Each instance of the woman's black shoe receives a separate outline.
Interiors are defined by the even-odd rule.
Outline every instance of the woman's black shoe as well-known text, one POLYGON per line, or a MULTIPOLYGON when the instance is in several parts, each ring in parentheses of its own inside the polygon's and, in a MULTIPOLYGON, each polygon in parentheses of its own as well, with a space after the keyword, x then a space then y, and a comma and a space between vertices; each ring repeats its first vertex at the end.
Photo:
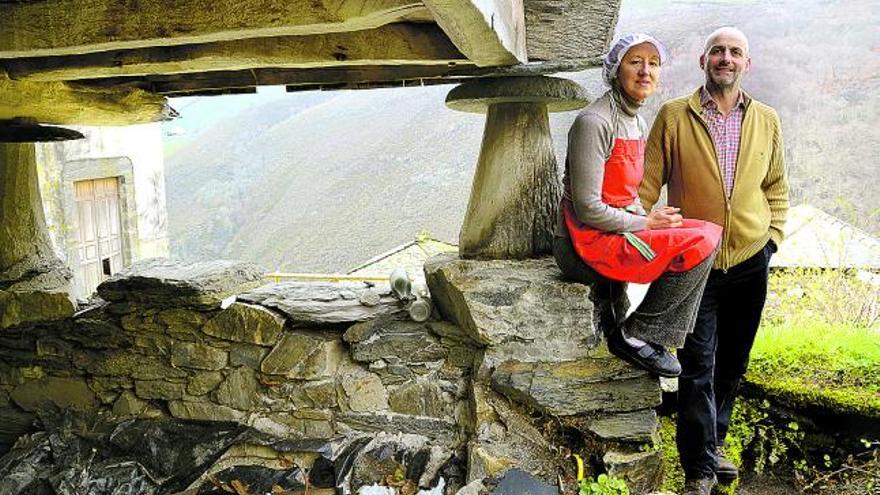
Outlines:
POLYGON ((662 377, 672 378, 677 377, 681 374, 681 366, 677 358, 664 347, 648 343, 638 347, 632 346, 626 342, 620 327, 609 334, 607 338, 607 344, 610 351, 619 358, 662 377))

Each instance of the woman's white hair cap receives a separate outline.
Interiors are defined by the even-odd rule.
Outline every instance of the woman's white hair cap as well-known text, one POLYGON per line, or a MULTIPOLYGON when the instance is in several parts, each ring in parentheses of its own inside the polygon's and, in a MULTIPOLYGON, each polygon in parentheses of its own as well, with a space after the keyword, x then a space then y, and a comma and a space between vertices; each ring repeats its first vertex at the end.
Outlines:
POLYGON ((623 58, 627 51, 632 47, 639 44, 647 42, 652 44, 658 51, 661 65, 665 63, 668 59, 668 54, 664 45, 655 38, 647 34, 641 33, 634 33, 623 36, 616 40, 609 51, 605 56, 603 62, 603 79, 610 87, 612 82, 617 76, 618 69, 623 58))

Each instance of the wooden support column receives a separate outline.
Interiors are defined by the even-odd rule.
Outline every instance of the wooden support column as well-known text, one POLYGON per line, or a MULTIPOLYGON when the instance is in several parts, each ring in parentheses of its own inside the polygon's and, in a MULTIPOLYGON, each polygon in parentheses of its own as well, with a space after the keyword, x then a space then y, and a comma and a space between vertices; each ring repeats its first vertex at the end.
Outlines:
POLYGON ((487 113, 486 125, 468 207, 459 238, 460 255, 465 258, 500 259, 519 259, 550 253, 561 191, 550 130, 548 111, 565 111, 580 108, 586 104, 586 97, 581 87, 570 80, 542 77, 513 77, 469 82, 453 89, 447 97, 447 106, 457 110, 487 113))
POLYGON ((38 184, 35 156, 35 147, 33 143, 0 143, 0 329, 31 322, 58 319, 72 315, 74 311, 74 302, 70 295, 70 272, 56 256, 48 234, 38 184))

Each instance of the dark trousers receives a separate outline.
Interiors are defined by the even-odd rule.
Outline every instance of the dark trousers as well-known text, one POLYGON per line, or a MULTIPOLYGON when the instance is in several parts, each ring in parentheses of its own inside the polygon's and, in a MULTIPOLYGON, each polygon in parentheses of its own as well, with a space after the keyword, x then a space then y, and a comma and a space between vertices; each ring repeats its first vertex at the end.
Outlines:
POLYGON ((688 337, 678 355, 683 370, 679 380, 678 400, 677 445, 686 477, 691 478, 712 477, 716 466, 716 446, 722 444, 726 436, 738 386, 747 369, 750 353, 759 324, 767 293, 768 263, 774 248, 771 242, 752 257, 725 272, 718 270, 711 270, 701 301, 694 330, 688 337))
POLYGON ((651 284, 643 300, 630 316, 626 318, 629 302, 626 293, 626 283, 606 279, 581 260, 572 246, 570 239, 555 237, 553 253, 558 266, 566 278, 592 286, 591 297, 596 311, 594 315, 603 333, 612 330, 622 324, 626 335, 668 347, 682 347, 686 336, 694 326, 703 289, 715 257, 714 253, 687 272, 676 273, 666 272, 651 284))

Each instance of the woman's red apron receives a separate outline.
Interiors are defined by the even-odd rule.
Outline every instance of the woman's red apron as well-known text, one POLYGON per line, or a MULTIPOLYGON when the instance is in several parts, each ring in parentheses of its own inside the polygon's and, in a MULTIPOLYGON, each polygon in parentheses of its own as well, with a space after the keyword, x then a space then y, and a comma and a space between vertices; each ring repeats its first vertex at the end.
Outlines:
MULTIPOLYGON (((602 231, 588 226, 578 220, 569 199, 563 199, 561 206, 574 248, 583 261, 600 274, 612 280, 640 283, 649 283, 655 280, 664 272, 685 272, 696 266, 708 257, 717 248, 723 228, 713 223, 692 219, 684 219, 682 227, 639 231, 633 233, 649 245, 656 255, 653 259, 648 260, 620 233, 602 231)), ((606 163, 602 191, 602 201, 612 207, 625 208, 634 204, 638 194, 638 187, 643 175, 643 167, 645 140, 632 140, 616 139, 610 156, 606 163)))

